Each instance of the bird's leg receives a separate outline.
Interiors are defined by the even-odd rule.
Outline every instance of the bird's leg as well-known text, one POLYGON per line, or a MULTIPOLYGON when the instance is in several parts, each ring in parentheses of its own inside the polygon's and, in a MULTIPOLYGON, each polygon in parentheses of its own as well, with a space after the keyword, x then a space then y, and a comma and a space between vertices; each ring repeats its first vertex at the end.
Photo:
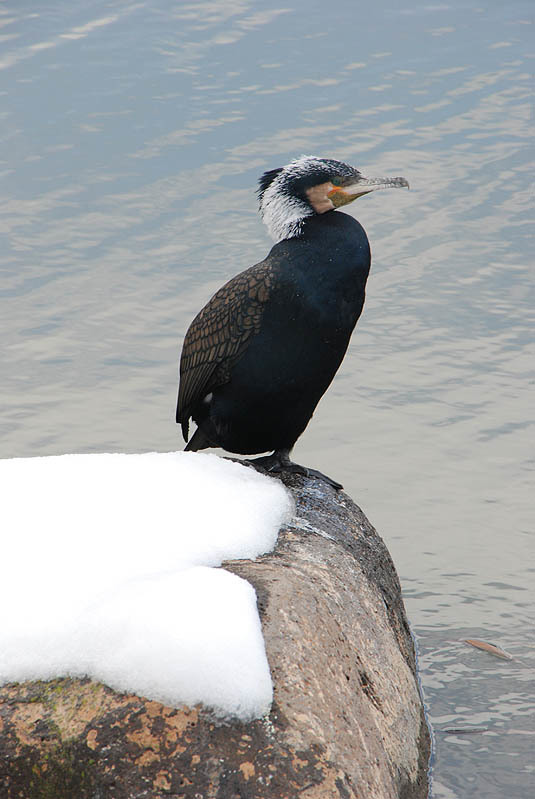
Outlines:
POLYGON ((293 462, 289 457, 290 449, 280 449, 275 451, 270 455, 257 458, 248 461, 252 464, 259 466, 269 472, 278 473, 285 471, 293 473, 301 474, 307 477, 315 477, 338 490, 343 488, 342 484, 332 479, 320 471, 303 466, 293 462))

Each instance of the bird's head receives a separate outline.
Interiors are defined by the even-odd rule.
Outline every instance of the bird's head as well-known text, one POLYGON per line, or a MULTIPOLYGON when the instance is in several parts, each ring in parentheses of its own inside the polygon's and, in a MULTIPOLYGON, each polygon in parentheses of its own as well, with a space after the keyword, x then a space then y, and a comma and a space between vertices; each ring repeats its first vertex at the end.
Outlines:
POLYGON ((303 220, 307 217, 328 212, 347 204, 361 196, 378 189, 397 187, 409 187, 407 180, 401 177, 387 178, 366 178, 355 168, 345 163, 332 159, 324 159, 312 156, 301 156, 284 167, 266 172, 260 178, 258 191, 261 215, 272 237, 277 241, 298 236, 301 232, 303 220))

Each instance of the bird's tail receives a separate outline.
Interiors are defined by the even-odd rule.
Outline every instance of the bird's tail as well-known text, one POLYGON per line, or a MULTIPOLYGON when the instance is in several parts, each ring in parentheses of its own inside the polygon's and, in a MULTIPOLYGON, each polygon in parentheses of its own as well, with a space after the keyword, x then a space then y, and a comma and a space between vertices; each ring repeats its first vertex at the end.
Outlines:
POLYGON ((208 438, 205 434, 199 427, 197 429, 192 437, 185 447, 184 451, 196 451, 208 448, 215 446, 208 438))

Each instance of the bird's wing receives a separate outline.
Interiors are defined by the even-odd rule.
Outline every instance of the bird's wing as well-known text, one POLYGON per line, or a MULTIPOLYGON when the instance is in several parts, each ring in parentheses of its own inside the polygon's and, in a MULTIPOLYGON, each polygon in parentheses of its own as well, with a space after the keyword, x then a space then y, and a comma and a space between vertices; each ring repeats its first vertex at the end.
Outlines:
POLYGON ((187 440, 189 419, 192 406, 218 385, 228 382, 232 365, 245 349, 251 336, 259 331, 264 307, 270 295, 272 284, 272 268, 263 261, 234 277, 217 292, 192 322, 185 336, 180 364, 180 380, 176 418, 177 422, 182 424, 183 439, 187 440))

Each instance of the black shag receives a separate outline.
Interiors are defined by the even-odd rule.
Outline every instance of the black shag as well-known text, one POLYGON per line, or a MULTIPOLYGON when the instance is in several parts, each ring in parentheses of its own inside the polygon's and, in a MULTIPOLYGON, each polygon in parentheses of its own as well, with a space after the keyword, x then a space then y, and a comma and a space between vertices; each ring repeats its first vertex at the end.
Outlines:
POLYGON ((184 449, 194 451, 216 446, 237 454, 274 453, 253 461, 269 471, 290 470, 319 477, 339 489, 340 484, 317 471, 293 463, 288 455, 306 427, 316 407, 342 362, 353 330, 362 311, 370 262, 369 242, 363 227, 352 217, 335 209, 377 189, 409 186, 404 177, 367 179, 357 169, 336 160, 302 156, 284 167, 267 172, 259 180, 260 213, 276 243, 264 260, 234 277, 220 289, 194 319, 185 336, 180 364, 180 380, 176 421, 181 424, 184 438, 188 442, 189 418, 193 418, 198 428, 184 449))

